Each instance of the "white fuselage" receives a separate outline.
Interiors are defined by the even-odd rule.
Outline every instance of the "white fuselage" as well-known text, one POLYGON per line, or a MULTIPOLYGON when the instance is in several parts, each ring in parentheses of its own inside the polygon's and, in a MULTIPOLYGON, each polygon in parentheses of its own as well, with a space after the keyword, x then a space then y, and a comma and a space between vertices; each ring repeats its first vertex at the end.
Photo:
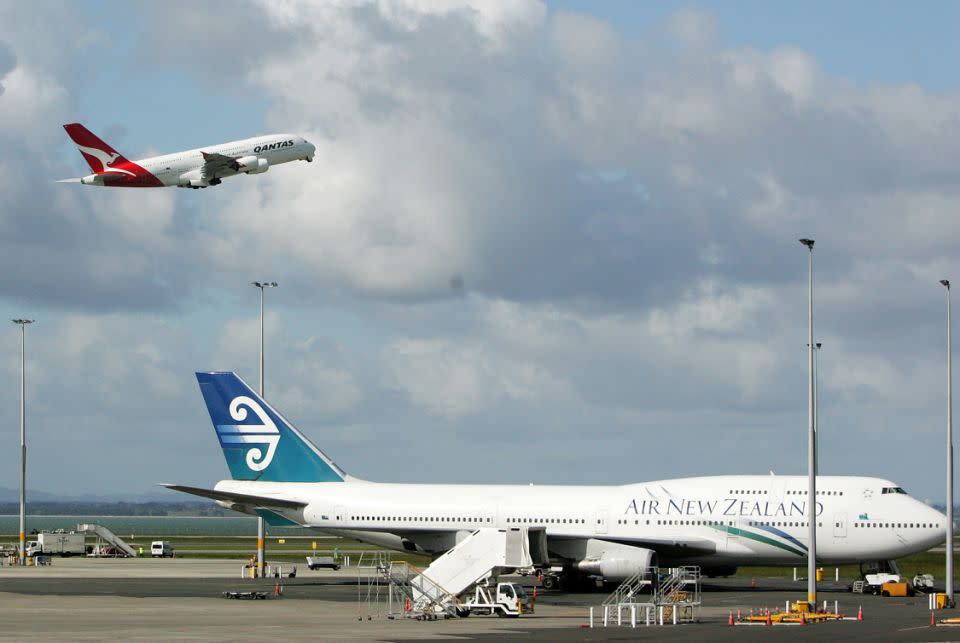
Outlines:
MULTIPOLYGON (((594 539, 656 549, 664 562, 709 565, 790 565, 805 560, 808 538, 806 498, 807 478, 798 476, 718 476, 667 480, 618 486, 464 485, 388 484, 349 479, 345 482, 315 483, 256 482, 228 480, 217 483, 216 490, 301 501, 308 504, 303 510, 277 512, 294 523, 392 548, 436 553, 451 548, 463 534, 481 527, 545 527, 551 552, 575 558, 579 555, 573 543, 594 539)), ((925 550, 944 541, 946 516, 909 496, 890 481, 875 478, 826 476, 817 478, 817 556, 820 563, 836 564, 890 559, 925 550)))
MULTIPOLYGON (((289 134, 275 134, 273 135, 261 136, 139 160, 135 162, 156 177, 165 186, 178 186, 187 187, 183 177, 201 179, 201 169, 204 164, 204 154, 219 154, 236 158, 253 156, 268 161, 268 167, 298 160, 312 159, 316 148, 300 136, 289 134)), ((235 170, 226 170, 219 175, 223 178, 241 173, 235 170)))

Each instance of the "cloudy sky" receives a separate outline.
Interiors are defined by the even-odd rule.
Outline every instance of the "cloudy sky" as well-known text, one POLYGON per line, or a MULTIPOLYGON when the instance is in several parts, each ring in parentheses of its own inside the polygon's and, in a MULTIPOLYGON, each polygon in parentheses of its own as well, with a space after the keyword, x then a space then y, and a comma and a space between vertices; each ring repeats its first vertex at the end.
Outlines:
MULTIPOLYGON (((146 493, 158 480, 208 485, 228 475, 192 372, 231 369, 256 384, 258 339, 256 278, 281 284, 267 294, 267 397, 351 474, 383 481, 609 483, 720 473, 806 473, 807 253, 797 238, 816 238, 816 340, 823 343, 820 391, 823 473, 888 476, 923 499, 944 499, 945 365, 945 276, 958 280, 960 169, 960 7, 950 2, 924 2, 923 11, 893 3, 637 3, 410 0, 299 2, 1 2, 0 7, 0 304, 8 317, 37 318, 27 332, 29 487, 63 493, 146 493), (291 164, 205 190, 112 190, 53 182, 88 172, 60 125, 80 120, 131 159, 276 131, 298 132, 318 146, 314 164, 291 164)), ((0 487, 18 487, 19 333, 10 323, 0 343, 0 487)))

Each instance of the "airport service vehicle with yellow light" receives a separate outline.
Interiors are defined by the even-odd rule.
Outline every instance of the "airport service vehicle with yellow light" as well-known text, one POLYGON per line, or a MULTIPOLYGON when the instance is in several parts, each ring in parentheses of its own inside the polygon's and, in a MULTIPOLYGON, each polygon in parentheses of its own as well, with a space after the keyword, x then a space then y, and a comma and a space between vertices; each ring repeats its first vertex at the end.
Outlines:
POLYGON ((794 566, 806 559, 808 523, 813 512, 819 532, 817 547, 818 563, 831 565, 891 560, 943 543, 947 517, 912 497, 894 482, 878 478, 849 476, 818 476, 818 497, 810 503, 805 476, 735 475, 680 478, 611 486, 414 484, 377 483, 350 477, 233 372, 197 372, 197 380, 233 479, 220 481, 211 489, 170 484, 168 488, 212 499, 225 508, 263 517, 269 524, 302 526, 400 551, 438 555, 453 548, 466 537, 483 530, 529 530, 544 534, 550 566, 564 570, 552 579, 572 584, 585 579, 619 583, 650 566, 700 565, 705 575, 729 575, 739 566, 764 565, 794 566))

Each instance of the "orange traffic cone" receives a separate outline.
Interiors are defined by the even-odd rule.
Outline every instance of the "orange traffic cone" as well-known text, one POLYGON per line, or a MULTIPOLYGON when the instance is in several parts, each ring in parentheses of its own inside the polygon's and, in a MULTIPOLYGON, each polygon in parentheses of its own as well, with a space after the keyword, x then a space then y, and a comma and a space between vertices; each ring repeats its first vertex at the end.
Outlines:
POLYGON ((279 583, 278 581, 275 585, 274 592, 274 597, 279 597, 280 595, 280 588, 279 583))
POLYGON ((738 607, 737 619, 738 621, 742 619, 741 613, 741 609, 739 608, 738 607))
POLYGON ((935 613, 932 609, 931 611, 931 615, 930 626, 932 627, 936 627, 936 622, 935 613))
POLYGON ((803 625, 807 625, 806 612, 802 611, 800 613, 800 624, 803 625))
POLYGON ((766 625, 771 626, 773 625, 772 618, 770 613, 768 609, 766 616, 766 625))
POLYGON ((728 621, 728 625, 731 626, 735 625, 733 616, 732 609, 729 613, 728 621))
POLYGON ((752 578, 751 581, 751 589, 756 589, 756 583, 755 578, 752 578))
POLYGON ((862 622, 864 620, 863 618, 863 614, 862 605, 860 605, 858 610, 857 619, 858 622, 862 622))

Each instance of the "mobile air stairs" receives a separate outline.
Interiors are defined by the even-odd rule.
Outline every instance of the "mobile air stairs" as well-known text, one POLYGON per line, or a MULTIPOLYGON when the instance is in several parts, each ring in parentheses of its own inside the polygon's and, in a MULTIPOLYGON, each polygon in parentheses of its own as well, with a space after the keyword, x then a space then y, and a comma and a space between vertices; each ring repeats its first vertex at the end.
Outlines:
POLYGON ((93 524, 78 524, 76 528, 76 532, 82 532, 96 535, 98 539, 98 545, 95 551, 99 552, 103 551, 102 543, 105 543, 124 555, 131 557, 136 557, 138 552, 107 528, 101 525, 93 524))
MULTIPOLYGON (((657 567, 649 567, 624 581, 602 604, 602 626, 624 624, 624 614, 626 614, 630 624, 635 627, 638 619, 642 619, 645 625, 696 621, 701 603, 701 575, 699 567, 688 566, 662 570, 657 567)), ((591 607, 591 625, 593 609, 591 607)))
POLYGON ((389 616, 433 619, 467 615, 457 596, 478 583, 484 583, 505 569, 526 568, 546 561, 546 535, 543 529, 514 528, 510 529, 481 528, 474 531, 422 571, 407 562, 394 561, 381 572, 389 584, 389 616))

